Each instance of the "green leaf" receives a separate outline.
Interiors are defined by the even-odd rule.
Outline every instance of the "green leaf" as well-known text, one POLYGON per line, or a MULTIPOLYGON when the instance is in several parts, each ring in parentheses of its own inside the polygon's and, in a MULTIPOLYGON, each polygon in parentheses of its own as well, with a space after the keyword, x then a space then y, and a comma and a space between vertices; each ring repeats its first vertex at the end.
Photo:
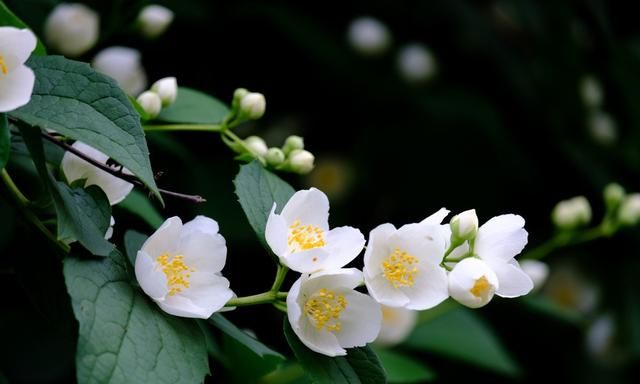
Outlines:
POLYGON ((143 294, 132 287, 124 267, 122 257, 116 252, 111 257, 91 260, 67 258, 64 263, 64 274, 67 288, 72 300, 73 312, 79 323, 79 335, 76 358, 77 372, 77 382, 83 383, 202 383, 209 372, 205 339, 200 329, 195 321, 165 314, 143 294))
POLYGON ((284 324, 284 330, 285 336, 294 354, 311 378, 314 383, 341 384, 339 383, 352 384, 362 384, 387 383, 385 372, 376 355, 370 347, 359 347, 347 349, 347 356, 330 357, 311 351, 300 341, 285 317, 284 324))
POLYGON ((258 161, 241 166, 239 172, 234 181, 236 189, 235 192, 252 228, 253 228, 262 244, 266 247, 266 243, 264 235, 267 220, 274 203, 275 202, 277 206, 277 212, 281 211, 284 206, 295 192, 295 191, 290 185, 274 174, 264 169, 258 161))
POLYGON ((383 367, 386 372, 389 383, 417 383, 434 380, 436 376, 434 372, 423 364, 408 356, 388 349, 375 349, 377 354, 383 367))
MULTIPOLYGON (((0 0, 0 26, 11 26, 23 29, 29 27, 20 19, 0 0)), ((41 56, 46 55, 46 50, 43 44, 38 39, 34 54, 41 56)))
POLYGON ((135 267, 135 261, 137 256, 137 252, 141 249, 143 244, 147 240, 148 236, 142 233, 138 232, 134 230, 128 230, 124 236, 124 241, 125 251, 128 259, 131 265, 135 267))
POLYGON ((26 63, 35 71, 36 79, 31 102, 10 114, 32 126, 53 130, 73 139, 81 141, 99 150, 127 168, 141 180, 162 201, 154 180, 146 142, 139 116, 126 96, 113 79, 94 71, 88 64, 69 60, 59 56, 33 57, 26 63))
POLYGON ((440 315, 416 327, 405 343, 407 347, 418 350, 430 352, 455 359, 506 375, 515 376, 519 374, 519 368, 515 362, 491 329, 475 314, 467 309, 459 308, 440 315))
POLYGON ((254 338, 238 328, 219 313, 215 313, 209 320, 209 322, 221 331, 244 346, 255 354, 261 357, 274 356, 284 360, 284 356, 266 346, 254 338))
POLYGON ((212 124, 218 124, 222 122, 229 112, 229 108, 219 100, 199 91, 184 87, 179 87, 177 97, 175 102, 167 108, 163 108, 156 120, 171 123, 212 124))
POLYGON ((139 217, 154 229, 157 229, 165 220, 153 205, 145 194, 136 190, 132 190, 126 198, 121 202, 117 206, 139 217))
POLYGON ((39 129, 30 127, 20 127, 24 141, 28 148, 40 177, 52 196, 56 210, 58 221, 58 231, 57 236, 59 240, 77 240, 94 255, 103 256, 109 255, 114 248, 113 244, 103 238, 109 225, 111 214, 111 208, 104 192, 98 186, 91 186, 87 188, 72 187, 63 182, 56 181, 51 174, 46 165, 43 144, 39 129))
POLYGON ((0 113, 0 170, 4 169, 4 168, 8 162, 11 148, 11 139, 8 121, 5 113, 0 113))

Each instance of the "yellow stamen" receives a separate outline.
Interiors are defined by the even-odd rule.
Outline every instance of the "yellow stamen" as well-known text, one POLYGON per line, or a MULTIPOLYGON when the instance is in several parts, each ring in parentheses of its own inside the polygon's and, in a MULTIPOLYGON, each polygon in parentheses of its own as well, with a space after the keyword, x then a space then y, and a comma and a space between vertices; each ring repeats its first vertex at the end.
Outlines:
POLYGON ((317 330, 325 329, 330 332, 338 332, 342 329, 339 317, 341 313, 347 306, 347 302, 343 295, 337 294, 330 290, 322 288, 307 301, 304 306, 304 312, 311 320, 317 330))
POLYGON ((0 71, 3 75, 7 75, 8 73, 8 68, 5 63, 4 58, 1 54, 0 57, 0 71))
POLYGON ((475 282, 474 286, 470 289, 470 293, 479 298, 487 295, 490 289, 491 291, 492 286, 484 275, 475 281, 475 282))
POLYGON ((319 227, 309 224, 305 225, 301 224, 300 220, 296 220, 289 228, 288 245, 291 253, 325 246, 325 231, 319 227))
POLYGON ((195 269, 185 264, 183 255, 176 255, 170 258, 169 253, 165 253, 157 257, 156 261, 167 278, 167 286, 169 290, 169 295, 172 296, 180 292, 184 289, 190 286, 189 278, 191 277, 190 272, 195 272, 195 269))
POLYGON ((392 284, 394 288, 405 287, 409 287, 413 286, 418 270, 416 266, 418 262, 417 258, 398 248, 396 248, 389 256, 388 258, 383 261, 381 265, 384 273, 384 277, 392 284))

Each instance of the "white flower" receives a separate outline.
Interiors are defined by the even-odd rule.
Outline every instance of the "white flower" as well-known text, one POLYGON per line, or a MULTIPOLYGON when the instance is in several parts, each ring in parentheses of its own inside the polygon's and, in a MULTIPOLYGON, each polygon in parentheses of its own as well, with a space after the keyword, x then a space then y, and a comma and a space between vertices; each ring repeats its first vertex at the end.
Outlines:
POLYGON ((599 110, 589 114, 587 122, 587 127, 592 138, 598 143, 605 146, 614 144, 617 140, 618 136, 618 128, 615 119, 608 113, 599 110))
POLYGON ((261 137, 255 136, 250 136, 244 140, 245 145, 256 155, 261 156, 265 156, 269 149, 265 141, 261 137))
POLYGON ((509 298, 521 296, 530 292, 534 286, 531 279, 520 267, 514 257, 522 251, 527 243, 528 234, 524 227, 525 221, 520 215, 507 214, 494 217, 480 227, 475 240, 473 249, 474 253, 488 265, 498 278, 498 284, 495 292, 498 296, 509 298))
POLYGON ((475 238, 478 228, 478 218, 476 214, 475 209, 471 209, 463 212, 453 217, 450 221, 450 225, 452 233, 457 239, 465 240, 469 240, 475 238))
POLYGON ((44 31, 47 44, 56 51, 68 57, 77 57, 88 51, 95 45, 98 40, 99 34, 99 16, 96 12, 84 5, 79 3, 64 3, 56 6, 47 19, 45 23, 44 31))
POLYGON ((352 21, 348 30, 348 41, 355 50, 364 55, 378 55, 383 53, 389 48, 391 41, 391 36, 387 27, 380 21, 371 17, 361 17, 352 21))
POLYGON ((162 109, 162 101, 160 97, 157 93, 150 91, 146 91, 138 96, 137 101, 142 108, 152 119, 158 116, 162 109))
POLYGON ((329 270, 341 268, 354 259, 361 251, 365 242, 364 236, 359 230, 351 227, 340 227, 329 230, 328 220, 329 214, 329 202, 327 196, 318 189, 311 189, 298 191, 291 197, 282 210, 280 214, 275 214, 276 206, 275 202, 266 224, 265 237, 267 242, 282 263, 291 269, 301 273, 311 273, 323 270, 329 270))
POLYGON ((311 275, 304 274, 292 285, 287 298, 287 312, 289 321, 298 338, 311 350, 329 356, 337 356, 346 355, 345 349, 364 345, 375 340, 380 330, 382 318, 380 305, 367 295, 358 292, 354 290, 362 281, 362 273, 356 269, 340 269, 329 272, 322 272, 311 275))
POLYGON ((414 310, 422 310, 434 307, 443 301, 448 297, 447 278, 446 271, 440 266, 446 250, 446 239, 438 221, 426 220, 418 224, 407 224, 398 229, 389 223, 380 225, 370 232, 369 240, 364 257, 364 275, 367 288, 372 297, 382 304, 394 307, 403 307, 414 310))
POLYGON ((254 92, 250 92, 243 96, 240 102, 240 113, 247 118, 253 120, 258 119, 264 115, 266 107, 266 101, 264 95, 260 93, 254 92))
POLYGON ((134 49, 125 47, 116 46, 103 49, 94 58, 92 64, 95 70, 113 78, 126 93, 133 96, 137 95, 145 89, 147 82, 146 74, 141 64, 141 57, 140 52, 134 49))
POLYGON ((401 75, 408 81, 414 83, 418 83, 426 81, 435 75, 437 67, 435 59, 430 51, 421 44, 410 44, 401 49, 398 55, 397 62, 398 69, 401 75))
POLYGON ((452 298, 464 305, 471 308, 478 308, 487 304, 493 297, 495 293, 499 288, 499 282, 498 278, 494 272, 484 261, 473 257, 464 259, 457 264, 449 274, 449 292, 452 298))
MULTIPOLYGON (((82 159, 71 152, 66 151, 61 162, 61 167, 69 185, 77 180, 86 179, 84 186, 96 185, 104 191, 111 205, 117 204, 126 198, 133 188, 133 184, 114 176, 82 159)), ((81 142, 77 141, 71 146, 91 158, 103 164, 107 164, 109 157, 96 149, 81 142)), ((125 167, 121 170, 126 174, 132 174, 125 167)), ((112 168, 119 169, 117 165, 111 165, 112 168)))
POLYGON ((583 196, 579 196, 559 202, 554 208, 551 215, 554 223, 558 228, 567 229, 571 229, 588 224, 591 220, 592 213, 590 205, 587 199, 583 196))
POLYGON ((534 289, 538 290, 546 281, 548 277, 549 273, 549 266, 545 263, 541 261, 528 259, 520 262, 520 266, 525 273, 530 277, 534 285, 534 289))
POLYGON ((167 77, 156 81, 151 87, 151 91, 156 92, 162 101, 162 106, 166 107, 174 103, 176 99, 178 91, 177 79, 174 77, 167 77))
POLYGON ((305 174, 310 172, 314 167, 315 158, 313 154, 306 150, 302 149, 296 149, 291 152, 288 157, 289 167, 294 172, 301 174, 305 174))
POLYGON ((397 345, 406 339, 414 328, 417 321, 417 312, 415 311, 404 308, 396 308, 382 305, 382 326, 379 334, 375 341, 376 344, 387 346, 397 345))
POLYGON ((153 4, 155 5, 148 5, 141 10, 137 21, 139 29, 144 36, 148 38, 156 38, 163 34, 173 21, 174 17, 174 13, 169 9, 163 6, 153 4))
POLYGON ((12 27, 0 27, 0 113, 4 112, 8 112, 27 104, 30 100, 34 85, 35 80, 35 76, 32 70, 24 65, 31 53, 36 47, 37 40, 34 34, 28 29, 19 29, 12 27))
POLYGON ((636 225, 640 220, 640 193, 634 193, 625 197, 625 198, 620 206, 618 214, 618 218, 620 222, 625 225, 636 225))
POLYGON ((590 108, 599 108, 602 104, 603 98, 603 93, 602 88, 599 81, 592 75, 589 75, 582 78, 580 82, 580 95, 585 105, 590 108))
POLYGON ((195 318, 207 318, 220 309, 232 298, 233 293, 229 288, 229 281, 220 274, 225 264, 227 250, 224 238, 218 233, 219 229, 217 222, 204 216, 199 216, 185 224, 177 217, 168 218, 159 229, 147 239, 137 254, 135 265, 136 277, 143 291, 153 299, 165 312, 177 316, 195 318))
POLYGON ((107 240, 111 239, 112 235, 113 236, 115 221, 115 219, 112 215, 110 218, 110 222, 109 227, 108 227, 104 237, 107 240))

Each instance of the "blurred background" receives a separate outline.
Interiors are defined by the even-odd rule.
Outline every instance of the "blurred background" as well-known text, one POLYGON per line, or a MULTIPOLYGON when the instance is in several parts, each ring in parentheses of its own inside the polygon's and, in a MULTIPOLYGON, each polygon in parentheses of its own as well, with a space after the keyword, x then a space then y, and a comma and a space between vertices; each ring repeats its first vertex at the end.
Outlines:
MULTIPOLYGON (((145 2, 132 0, 82 1, 101 15, 101 37, 97 46, 80 60, 88 61, 105 46, 120 45, 138 48, 150 82, 165 76, 176 76, 180 85, 197 89, 228 102, 238 86, 265 94, 268 112, 261 120, 238 128, 240 136, 261 135, 270 146, 280 146, 288 134, 304 135, 306 147, 316 156, 316 169, 308 176, 283 175, 298 189, 315 185, 331 197, 331 226, 352 225, 366 233, 384 221, 399 225, 422 219, 443 206, 455 212, 475 208, 482 222, 501 213, 516 213, 525 217, 531 248, 553 235, 550 213, 556 202, 579 194, 588 197, 596 218, 603 215, 602 187, 615 180, 631 191, 640 190, 640 29, 635 12, 622 2, 579 0, 561 2, 515 1, 342 1, 337 3, 185 0, 158 1, 175 12, 175 20, 166 34, 152 42, 133 33, 134 20, 145 2), (375 18, 385 28, 383 44, 372 48, 358 37, 352 22, 363 17, 375 18)), ((397 347, 436 373, 435 382, 477 381, 502 383, 547 381, 605 383, 632 382, 640 373, 640 239, 635 228, 603 240, 554 252, 546 260, 551 270, 548 282, 531 299, 496 300, 472 314, 487 342, 501 351, 483 363, 481 347, 469 356, 448 352, 446 342, 464 334, 459 322, 434 319, 425 334, 449 335, 440 347, 422 348, 411 340, 397 347)), ((236 199, 232 182, 239 165, 214 133, 148 133, 153 169, 164 172, 158 184, 168 188, 204 196, 208 201, 200 206, 169 199, 163 217, 203 214, 217 219, 230 249, 225 273, 239 297, 269 288, 274 265, 258 243, 236 199)), ((60 292, 24 289, 24 297, 12 297, 0 317, 1 367, 9 382, 67 382, 72 379, 76 326, 59 276, 60 292), (49 318, 48 324, 27 326, 31 318, 49 318), (19 323, 22 331, 6 333, 19 323)), ((0 199, 3 220, 0 247, 8 250, 7 257, 25 268, 4 277, 0 286, 34 286, 48 278, 56 262, 47 258, 22 223, 14 220, 6 201, 0 199)), ((282 315, 271 308, 254 307, 229 314, 229 318, 277 350, 289 352, 280 332, 282 315)), ((56 0, 5 0, 6 4, 39 34, 56 0)), ((126 225, 151 234, 150 226, 115 209, 122 217, 114 237, 118 242, 126 225)), ((231 380, 220 366, 212 366, 213 372, 231 380)))

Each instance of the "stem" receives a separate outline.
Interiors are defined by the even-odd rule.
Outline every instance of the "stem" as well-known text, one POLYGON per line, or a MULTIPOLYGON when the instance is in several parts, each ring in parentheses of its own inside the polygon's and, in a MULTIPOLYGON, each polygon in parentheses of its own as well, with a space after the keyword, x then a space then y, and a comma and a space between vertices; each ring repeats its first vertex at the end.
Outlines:
POLYGON ((273 292, 278 292, 283 283, 288 271, 288 268, 279 264, 277 266, 277 270, 275 278, 272 286, 270 291, 273 292))
POLYGON ((2 179, 20 205, 24 207, 28 206, 30 203, 29 199, 25 197, 25 195, 21 192, 8 173, 6 169, 2 169, 1 175, 2 179))
POLYGON ((263 166, 266 165, 266 160, 259 155, 255 153, 252 149, 247 146, 245 142, 234 133, 226 127, 221 131, 221 135, 223 140, 227 146, 232 147, 232 144, 225 140, 225 134, 226 138, 231 140, 233 144, 240 146, 243 150, 250 154, 255 158, 259 160, 263 166))
POLYGON ((556 250, 561 247, 577 245, 608 236, 612 233, 607 230, 608 226, 604 221, 602 224, 596 227, 577 234, 557 234, 549 240, 526 252, 523 259, 543 259, 556 250))
POLYGON ((193 131, 216 132, 220 132, 224 130, 224 125, 208 124, 170 124, 168 125, 144 125, 143 127, 146 132, 163 131, 193 131))
POLYGON ((224 306, 231 307, 246 306, 262 304, 268 304, 276 302, 276 292, 270 291, 258 294, 249 296, 234 298, 228 301, 224 306))

